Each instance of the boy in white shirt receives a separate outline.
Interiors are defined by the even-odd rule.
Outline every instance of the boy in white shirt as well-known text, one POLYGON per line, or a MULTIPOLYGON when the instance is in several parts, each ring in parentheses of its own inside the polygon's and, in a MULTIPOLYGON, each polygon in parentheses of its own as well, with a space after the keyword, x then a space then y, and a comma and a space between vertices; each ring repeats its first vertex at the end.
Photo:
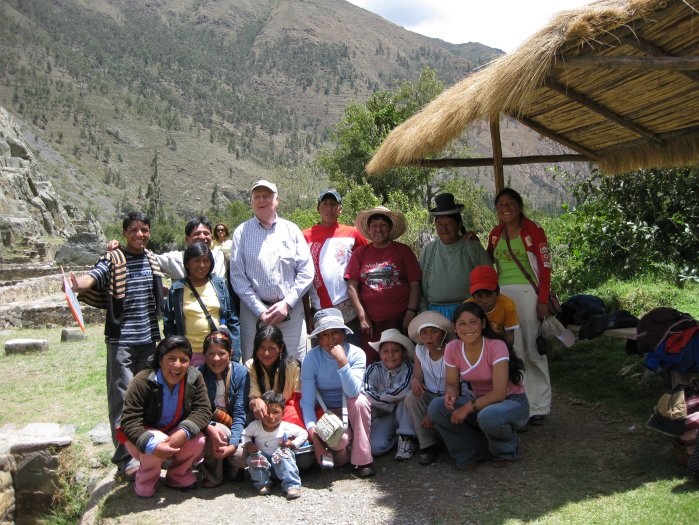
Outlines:
POLYGON ((308 435, 306 430, 294 424, 282 420, 285 403, 283 394, 268 390, 261 398, 265 403, 267 408, 267 414, 262 419, 251 422, 244 430, 242 436, 243 445, 248 455, 246 460, 253 483, 260 495, 267 495, 270 491, 272 471, 280 481, 288 499, 298 499, 301 494, 301 479, 293 450, 299 448, 307 441, 308 435))

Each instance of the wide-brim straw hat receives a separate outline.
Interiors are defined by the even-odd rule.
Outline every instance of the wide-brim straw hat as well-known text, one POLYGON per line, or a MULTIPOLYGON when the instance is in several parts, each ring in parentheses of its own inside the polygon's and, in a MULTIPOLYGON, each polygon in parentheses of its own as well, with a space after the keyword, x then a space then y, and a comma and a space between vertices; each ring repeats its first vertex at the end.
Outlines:
POLYGON ((387 207, 379 206, 371 209, 359 212, 355 221, 355 227, 362 233, 365 238, 370 239, 368 223, 369 218, 373 215, 384 215, 390 218, 393 225, 389 236, 390 240, 395 240, 404 234, 407 230, 407 221, 403 213, 391 211, 387 207))
POLYGON ((383 343, 392 342, 399 344, 406 349, 408 359, 412 360, 414 355, 414 344, 408 337, 404 335, 397 329, 387 329, 381 333, 380 341, 374 342, 369 342, 369 345, 378 352, 380 352, 380 348, 383 343))
POLYGON ((332 329, 339 329, 344 330, 346 334, 353 334, 353 331, 345 325, 342 313, 339 309, 333 308, 328 308, 317 311, 314 316, 313 321, 314 325, 314 329, 310 336, 313 337, 324 331, 332 329))
POLYGON ((429 310, 423 312, 418 315, 409 323, 408 330, 409 337, 418 344, 422 343, 420 336, 420 330, 426 327, 434 327, 447 333, 447 339, 453 338, 455 334, 454 324, 443 315, 438 312, 429 310))

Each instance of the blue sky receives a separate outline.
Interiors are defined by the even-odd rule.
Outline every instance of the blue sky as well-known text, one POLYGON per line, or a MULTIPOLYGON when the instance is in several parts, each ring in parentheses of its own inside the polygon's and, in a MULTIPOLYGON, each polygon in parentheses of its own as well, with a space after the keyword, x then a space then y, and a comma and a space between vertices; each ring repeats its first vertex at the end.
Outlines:
POLYGON ((522 41, 546 24, 559 11, 582 6, 592 2, 588 0, 348 0, 352 3, 374 13, 406 29, 426 36, 435 37, 453 43, 477 42, 509 52, 513 51, 522 41))

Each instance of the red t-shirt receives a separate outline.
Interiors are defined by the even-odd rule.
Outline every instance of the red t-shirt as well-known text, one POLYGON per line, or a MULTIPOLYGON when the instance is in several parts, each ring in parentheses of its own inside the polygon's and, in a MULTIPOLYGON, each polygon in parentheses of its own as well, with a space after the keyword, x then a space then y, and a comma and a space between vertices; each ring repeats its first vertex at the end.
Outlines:
POLYGON ((422 275, 419 263, 411 248, 404 244, 393 241, 385 248, 379 249, 370 244, 360 247, 353 252, 344 278, 360 282, 359 291, 360 299, 369 319, 376 321, 383 321, 397 317, 407 309, 410 292, 410 283, 421 281, 422 275))
POLYGON ((360 246, 366 245, 367 241, 355 227, 339 224, 329 227, 318 224, 303 231, 304 237, 309 246, 315 269, 315 274, 313 284, 315 293, 310 293, 314 308, 328 308, 348 299, 346 282, 344 276, 353 251, 360 246))

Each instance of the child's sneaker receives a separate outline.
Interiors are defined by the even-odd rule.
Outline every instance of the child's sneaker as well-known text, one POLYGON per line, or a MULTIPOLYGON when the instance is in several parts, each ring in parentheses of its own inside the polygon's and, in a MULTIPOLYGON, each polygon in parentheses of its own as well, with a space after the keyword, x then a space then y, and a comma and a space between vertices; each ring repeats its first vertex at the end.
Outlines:
POLYGON ((334 462, 332 452, 328 451, 324 451, 321 458, 321 468, 329 470, 334 468, 334 462))
POLYGON ((265 496, 270 494, 270 488, 267 486, 263 486, 258 489, 258 494, 262 496, 265 496))
POLYGON ((412 458, 414 454, 414 446, 412 438, 408 436, 402 436, 398 435, 398 442, 397 451, 395 455, 395 460, 408 460, 412 458))

